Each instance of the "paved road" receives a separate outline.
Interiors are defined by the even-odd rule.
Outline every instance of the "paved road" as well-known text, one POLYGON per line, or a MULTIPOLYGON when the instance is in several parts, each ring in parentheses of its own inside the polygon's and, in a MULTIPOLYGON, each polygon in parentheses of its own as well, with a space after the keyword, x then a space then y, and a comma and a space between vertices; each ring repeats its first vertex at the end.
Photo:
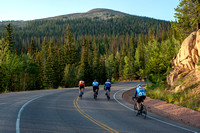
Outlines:
POLYGON ((84 95, 82 100, 77 97, 78 92, 77 88, 50 90, 37 91, 25 92, 2 94, 0 96, 0 133, 80 133, 96 133, 109 132, 118 133, 116 132, 125 133, 142 133, 146 132, 151 133, 161 133, 161 132, 165 133, 174 132, 179 133, 183 133, 200 132, 200 129, 195 128, 186 126, 152 114, 149 114, 149 118, 145 119, 136 116, 132 109, 132 105, 124 101, 121 96, 123 92, 123 89, 129 89, 136 86, 137 82, 127 82, 113 85, 111 94, 112 96, 110 102, 107 99, 101 86, 97 101, 92 98, 92 87, 87 87, 84 95))

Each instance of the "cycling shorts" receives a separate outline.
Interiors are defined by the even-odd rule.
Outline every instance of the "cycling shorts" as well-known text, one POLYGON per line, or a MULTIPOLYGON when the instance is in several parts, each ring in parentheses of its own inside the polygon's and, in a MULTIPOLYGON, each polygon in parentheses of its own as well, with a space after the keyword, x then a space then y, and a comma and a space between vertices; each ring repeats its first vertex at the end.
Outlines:
POLYGON ((84 86, 84 85, 80 85, 80 89, 85 87, 84 86))
POLYGON ((142 102, 146 97, 147 96, 139 96, 137 100, 138 103, 142 102))
POLYGON ((98 86, 93 86, 93 92, 97 92, 95 91, 99 89, 99 87, 98 86))
POLYGON ((105 92, 107 89, 110 93, 110 87, 105 87, 105 92))

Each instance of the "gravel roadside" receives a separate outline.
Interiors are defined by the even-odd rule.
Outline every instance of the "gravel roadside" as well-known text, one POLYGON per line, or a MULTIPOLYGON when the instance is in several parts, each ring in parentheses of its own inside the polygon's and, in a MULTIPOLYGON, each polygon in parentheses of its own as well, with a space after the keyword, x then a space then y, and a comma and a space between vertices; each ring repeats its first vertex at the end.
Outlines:
MULTIPOLYGON (((147 109, 147 111, 151 112, 156 114, 170 119, 176 121, 195 127, 200 128, 200 112, 184 107, 179 106, 174 104, 168 103, 164 101, 156 99, 152 99, 149 97, 148 96, 145 100, 144 104, 146 105, 147 109)), ((134 103, 132 99, 132 95, 135 91, 135 87, 134 89, 129 90, 123 93, 122 98, 132 104, 134 103)))

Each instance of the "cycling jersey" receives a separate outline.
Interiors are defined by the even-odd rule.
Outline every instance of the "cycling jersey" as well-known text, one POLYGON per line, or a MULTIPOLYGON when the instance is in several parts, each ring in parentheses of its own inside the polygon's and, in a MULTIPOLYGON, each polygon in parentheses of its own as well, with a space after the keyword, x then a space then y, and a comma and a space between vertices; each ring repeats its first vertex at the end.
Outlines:
POLYGON ((85 82, 83 81, 79 81, 79 87, 81 85, 85 85, 85 82))
POLYGON ((99 86, 99 83, 96 81, 95 81, 91 84, 94 86, 99 86))
POLYGON ((104 88, 106 92, 107 89, 110 93, 111 83, 109 82, 105 82, 104 88))
POLYGON ((109 82, 105 82, 105 88, 110 87, 111 87, 111 83, 109 82))
POLYGON ((134 96, 135 98, 138 93, 139 98, 141 96, 146 96, 145 89, 141 87, 137 87, 139 88, 136 88, 134 96))

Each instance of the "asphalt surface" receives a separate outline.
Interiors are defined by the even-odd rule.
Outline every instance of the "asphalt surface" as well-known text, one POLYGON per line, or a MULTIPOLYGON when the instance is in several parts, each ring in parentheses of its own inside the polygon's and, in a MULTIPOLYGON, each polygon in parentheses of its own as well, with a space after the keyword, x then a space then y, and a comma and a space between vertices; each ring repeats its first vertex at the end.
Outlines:
POLYGON ((128 89, 132 88, 138 84, 138 82, 127 82, 125 83, 114 84, 111 89, 111 99, 108 101, 103 90, 102 86, 100 86, 99 94, 96 101, 93 97, 92 87, 86 87, 85 92, 82 99, 78 98, 78 88, 58 89, 52 90, 34 91, 14 93, 0 94, 0 133, 100 133, 104 132, 123 133, 168 133, 170 132, 183 133, 200 132, 200 129, 195 128, 184 125, 155 115, 148 112, 148 116, 145 120, 142 117, 136 116, 132 105, 122 99, 123 89, 128 89))

